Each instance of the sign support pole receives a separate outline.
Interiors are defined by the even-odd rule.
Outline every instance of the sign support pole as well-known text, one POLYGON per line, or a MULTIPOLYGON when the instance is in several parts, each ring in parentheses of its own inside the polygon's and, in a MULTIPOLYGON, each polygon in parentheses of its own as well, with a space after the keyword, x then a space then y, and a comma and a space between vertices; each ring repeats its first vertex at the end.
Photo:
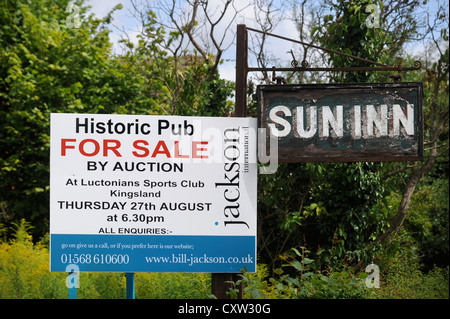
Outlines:
MULTIPOLYGON (((245 24, 239 24, 237 27, 236 63, 235 100, 235 110, 234 117, 245 117, 247 112, 247 85, 248 63, 248 36, 247 29, 245 24)), ((235 282, 239 279, 238 274, 228 273, 212 273, 211 286, 212 294, 216 296, 219 299, 231 299, 231 296, 227 295, 228 290, 232 287, 231 281, 235 282)), ((243 283, 239 287, 238 299, 243 299, 243 283)))
POLYGON ((69 285, 68 292, 68 299, 77 299, 77 288, 78 276, 76 272, 75 272, 70 275, 72 280, 74 281, 74 283, 73 285, 69 285))
POLYGON ((126 273, 126 289, 127 299, 135 299, 135 274, 133 273, 126 273))
POLYGON ((248 36, 247 29, 245 24, 238 24, 237 27, 237 35, 236 56, 236 60, 235 101, 235 117, 245 117, 247 112, 247 86, 248 64, 248 36))

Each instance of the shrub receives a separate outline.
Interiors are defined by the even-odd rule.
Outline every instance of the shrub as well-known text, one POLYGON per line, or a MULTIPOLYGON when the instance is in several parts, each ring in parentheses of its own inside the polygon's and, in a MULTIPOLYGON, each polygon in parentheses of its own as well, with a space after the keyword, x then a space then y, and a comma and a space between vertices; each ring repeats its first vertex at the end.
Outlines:
POLYGON ((404 299, 449 299, 449 267, 443 268, 436 267, 427 273, 422 273, 417 266, 414 265, 409 267, 391 267, 390 271, 384 277, 377 293, 377 298, 404 299))
POLYGON ((211 294, 211 278, 210 274, 202 273, 136 273, 136 294, 137 298, 148 299, 208 299, 213 297, 211 294))
MULTIPOLYGON (((289 271, 286 272, 282 269, 275 269, 276 278, 270 278, 268 283, 263 277, 267 272, 267 267, 264 265, 258 265, 259 274, 243 274, 241 280, 236 283, 238 285, 242 280, 245 286, 244 293, 244 297, 249 298, 274 298, 295 299, 299 298, 304 299, 364 299, 373 296, 373 291, 365 286, 366 273, 355 274, 350 271, 338 271, 328 272, 315 270, 315 261, 307 257, 308 252, 304 247, 300 253, 297 249, 292 249, 295 255, 287 254, 282 257, 287 263, 283 266, 289 271)), ((230 295, 236 296, 235 289, 230 295)))
POLYGON ((35 246, 27 232, 31 227, 23 218, 20 223, 15 225, 15 238, 10 243, 0 242, 0 298, 61 298, 66 289, 65 284, 65 275, 61 273, 49 273, 49 254, 48 249, 38 242, 35 246))

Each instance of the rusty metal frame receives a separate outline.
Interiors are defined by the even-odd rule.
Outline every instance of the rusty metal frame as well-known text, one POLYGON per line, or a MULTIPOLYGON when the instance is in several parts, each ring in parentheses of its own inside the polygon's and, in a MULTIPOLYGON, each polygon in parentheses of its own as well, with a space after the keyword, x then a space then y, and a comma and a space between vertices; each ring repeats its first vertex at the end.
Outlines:
POLYGON ((248 27, 244 24, 239 24, 237 27, 236 65, 235 116, 242 117, 246 117, 247 87, 247 76, 249 72, 274 72, 278 71, 283 72, 295 72, 334 71, 354 72, 363 71, 372 71, 376 72, 381 71, 394 71, 398 72, 396 78, 401 78, 401 72, 419 70, 422 66, 420 61, 415 61, 413 67, 404 67, 400 65, 395 66, 391 66, 378 62, 366 59, 341 52, 325 48, 301 41, 274 34, 248 27), (378 66, 376 67, 308 67, 307 61, 302 61, 300 66, 293 55, 294 59, 291 64, 294 67, 288 68, 282 68, 274 67, 270 68, 248 67, 248 31, 256 32, 284 40, 314 48, 330 53, 336 54, 378 66))

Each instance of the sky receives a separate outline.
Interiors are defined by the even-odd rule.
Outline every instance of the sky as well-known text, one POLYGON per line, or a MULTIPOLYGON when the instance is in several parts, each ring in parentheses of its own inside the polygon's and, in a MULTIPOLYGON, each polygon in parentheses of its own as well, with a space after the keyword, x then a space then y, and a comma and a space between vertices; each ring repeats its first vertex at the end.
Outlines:
MULTIPOLYGON (((132 8, 131 1, 127 0, 87 0, 86 3, 92 7, 91 11, 99 18, 103 17, 119 3, 123 4, 123 9, 115 11, 112 22, 115 27, 111 27, 112 31, 110 35, 115 53, 121 53, 122 50, 118 42, 123 35, 119 29, 124 30, 130 38, 135 41, 138 33, 138 21, 131 15, 132 8)), ((220 77, 234 81, 235 79, 235 65, 236 51, 234 34, 236 29, 237 24, 245 24, 249 27, 253 27, 259 29, 255 21, 255 14, 262 12, 254 10, 254 6, 248 5, 252 0, 237 0, 237 8, 241 11, 234 22, 231 26, 224 41, 224 46, 227 47, 222 57, 226 61, 219 67, 220 77)), ((267 48, 267 53, 278 59, 279 66, 287 66, 292 59, 291 54, 287 52, 294 48, 293 44, 286 41, 270 38, 267 48)), ((272 32, 289 38, 298 39, 298 33, 294 24, 290 19, 284 18, 279 22, 277 26, 272 32)), ((438 0, 429 0, 427 11, 432 15, 436 12, 437 4, 438 0)), ((218 25, 216 34, 219 36, 225 33, 228 22, 218 25)), ((208 0, 210 9, 212 9, 223 1, 221 0, 208 0)), ((255 56, 249 53, 249 66, 257 66, 255 56)), ((280 4, 282 0, 275 0, 275 7, 283 11, 285 11, 285 7, 280 4)), ((420 50, 420 45, 415 47, 410 47, 409 50, 420 50)), ((231 21, 231 15, 225 17, 224 21, 231 21)), ((157 1, 146 0, 151 5, 157 1)), ((255 36, 254 32, 250 32, 249 36, 255 36)), ((289 12, 284 12, 287 18, 289 12)), ((300 57, 295 58, 300 61, 300 57)))
MULTIPOLYGON (((223 54, 224 63, 218 67, 222 78, 235 81, 235 66, 236 50, 234 34, 236 30, 237 24, 245 24, 250 27, 258 28, 255 23, 255 11, 253 6, 248 6, 249 0, 241 0, 236 1, 242 10, 229 30, 228 35, 224 42, 224 47, 228 47, 223 54)), ((86 3, 92 7, 91 11, 98 17, 104 17, 115 6, 120 3, 123 4, 123 9, 116 11, 113 15, 113 25, 124 29, 130 38, 135 40, 138 33, 138 25, 136 19, 132 17, 130 10, 132 9, 131 2, 126 0, 88 0, 86 3)), ((291 43, 279 40, 271 40, 268 46, 268 51, 273 55, 285 60, 285 63, 289 63, 291 58, 291 54, 286 52, 292 49, 291 43)), ((294 23, 288 19, 284 19, 278 25, 274 32, 288 37, 297 38, 298 36, 294 23)), ((114 45, 114 51, 121 54, 122 50, 118 42, 122 36, 120 31, 113 27, 110 37, 114 45)), ((220 36, 229 22, 218 25, 216 34, 220 36)), ((255 58, 249 53, 249 66, 257 66, 255 58)), ((220 0, 209 0, 211 8, 214 8, 214 3, 221 2, 220 0)), ((231 16, 227 19, 222 21, 230 21, 231 16)))

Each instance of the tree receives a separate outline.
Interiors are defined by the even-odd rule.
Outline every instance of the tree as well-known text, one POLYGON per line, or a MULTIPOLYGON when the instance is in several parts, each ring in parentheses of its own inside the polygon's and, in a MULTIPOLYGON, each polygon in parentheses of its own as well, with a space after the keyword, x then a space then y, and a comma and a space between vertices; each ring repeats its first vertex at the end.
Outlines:
POLYGON ((449 134, 449 59, 448 36, 448 8, 440 7, 434 21, 433 26, 429 25, 431 37, 432 45, 438 54, 437 60, 428 65, 426 71, 421 73, 422 78, 425 86, 424 113, 425 159, 423 163, 417 162, 403 166, 399 171, 410 170, 410 174, 408 178, 403 192, 402 199, 396 214, 390 220, 390 225, 382 235, 377 239, 381 242, 398 232, 404 221, 408 216, 408 208, 413 194, 420 180, 433 169, 439 159, 446 158, 448 166, 449 134), (437 26, 441 27, 438 39, 435 35, 437 26))
POLYGON ((51 112, 120 113, 147 113, 159 112, 158 101, 144 90, 141 84, 143 79, 138 77, 131 78, 126 73, 126 64, 110 55, 109 31, 106 27, 111 18, 111 13, 102 19, 96 19, 91 15, 87 17, 87 9, 81 1, 75 3, 79 11, 81 25, 77 28, 70 27, 65 23, 71 13, 65 11, 68 6, 69 0, 50 1, 44 0, 0 1, 0 138, 2 142, 0 146, 0 198, 2 217, 6 222, 17 221, 25 218, 34 225, 33 231, 41 237, 48 229, 49 167, 49 120, 51 112))
MULTIPOLYGON (((397 60, 402 51, 404 44, 419 37, 418 15, 417 11, 421 4, 419 0, 397 1, 379 1, 374 3, 370 0, 354 0, 349 2, 342 0, 334 1, 328 0, 323 3, 324 7, 329 9, 330 13, 323 16, 323 20, 319 19, 320 23, 312 29, 313 35, 317 33, 319 41, 323 47, 373 61, 389 65, 399 64, 397 60)), ((367 82, 388 80, 375 72, 339 72, 332 75, 330 80, 334 82, 367 82)), ((367 62, 335 54, 330 54, 329 61, 333 67, 352 67, 375 66, 367 62)))
POLYGON ((231 27, 239 10, 235 8, 234 1, 228 0, 212 7, 205 1, 184 2, 175 0, 143 1, 133 0, 132 5, 132 14, 140 26, 139 35, 139 43, 135 46, 123 29, 123 42, 128 47, 127 59, 135 64, 137 71, 148 78, 158 76, 157 81, 163 84, 168 91, 168 98, 169 108, 165 110, 165 114, 204 115, 217 115, 226 116, 230 115, 232 104, 226 101, 233 89, 233 83, 219 78, 218 67, 222 62, 222 53, 233 43, 228 38, 228 31, 231 27), (168 71, 167 62, 172 66, 168 71))

